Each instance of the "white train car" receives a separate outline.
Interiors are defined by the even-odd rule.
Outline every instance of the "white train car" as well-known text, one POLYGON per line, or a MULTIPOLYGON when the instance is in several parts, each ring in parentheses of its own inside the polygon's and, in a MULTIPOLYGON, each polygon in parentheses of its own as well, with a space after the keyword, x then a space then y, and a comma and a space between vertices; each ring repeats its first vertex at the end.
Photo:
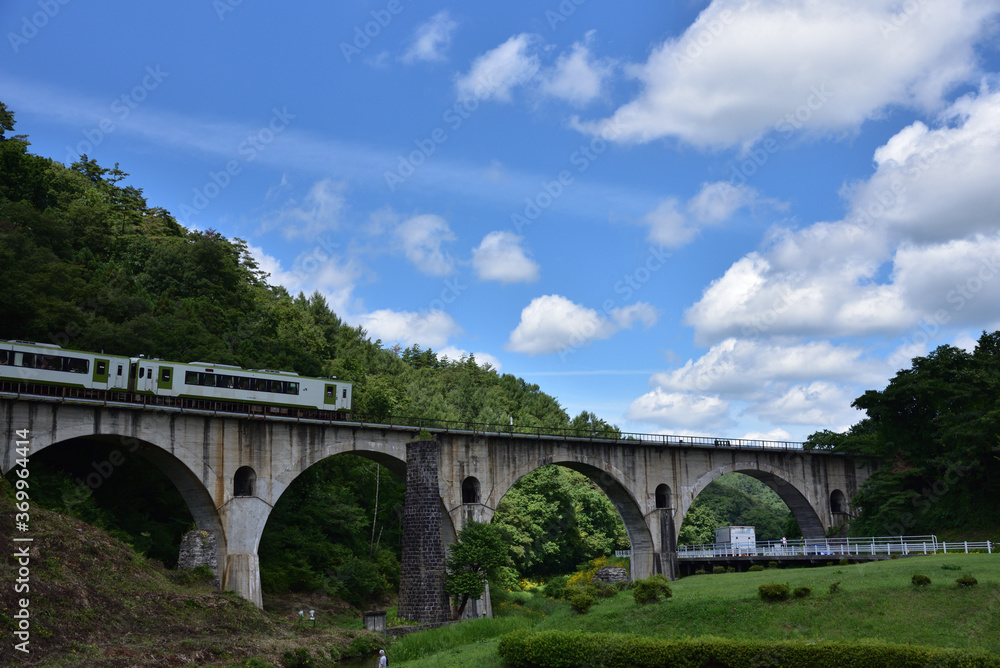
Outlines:
POLYGON ((308 408, 326 411, 350 411, 352 397, 352 387, 350 383, 336 379, 308 378, 295 373, 267 370, 246 370, 236 366, 198 362, 178 363, 154 359, 135 359, 134 386, 136 394, 253 404, 276 407, 295 408, 308 408))
POLYGON ((0 341, 0 380, 13 382, 42 384, 50 386, 110 391, 129 391, 130 358, 126 357, 66 350, 57 345, 24 341, 0 341))

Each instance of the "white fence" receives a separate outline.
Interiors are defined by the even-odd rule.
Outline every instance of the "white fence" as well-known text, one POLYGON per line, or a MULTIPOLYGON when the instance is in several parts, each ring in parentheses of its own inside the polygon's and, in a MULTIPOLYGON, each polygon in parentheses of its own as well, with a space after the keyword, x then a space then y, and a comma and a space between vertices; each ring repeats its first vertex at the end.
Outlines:
MULTIPOLYGON (((801 556, 855 556, 924 554, 985 552, 991 554, 997 544, 990 541, 967 541, 949 542, 939 541, 935 535, 921 536, 871 537, 807 539, 797 539, 777 541, 758 541, 754 547, 734 548, 728 545, 707 544, 678 546, 677 558, 702 558, 740 556, 766 557, 801 556)), ((631 550, 615 550, 615 557, 631 557, 631 550)))
POLYGON ((933 535, 922 536, 870 537, 844 538, 803 539, 772 541, 758 541, 755 546, 734 548, 728 545, 709 544, 678 546, 678 558, 695 558, 741 556, 766 557, 801 556, 856 556, 921 554, 986 552, 991 554, 996 544, 989 541, 942 542, 933 535))

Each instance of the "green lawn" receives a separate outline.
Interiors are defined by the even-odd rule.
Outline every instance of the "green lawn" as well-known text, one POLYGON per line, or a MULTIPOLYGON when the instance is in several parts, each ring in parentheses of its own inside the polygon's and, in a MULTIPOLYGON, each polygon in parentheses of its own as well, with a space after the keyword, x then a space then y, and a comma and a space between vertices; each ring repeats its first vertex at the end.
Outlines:
POLYGON ((863 640, 984 650, 1000 655, 1000 554, 920 556, 858 565, 789 569, 768 569, 762 572, 695 576, 673 582, 673 598, 650 606, 637 606, 628 591, 595 604, 585 616, 572 613, 566 603, 545 600, 530 606, 546 613, 460 624, 468 629, 459 635, 455 627, 417 634, 400 641, 400 651, 409 644, 398 665, 409 666, 425 665, 446 666, 473 665, 499 668, 502 664, 495 655, 496 639, 509 624, 541 630, 550 629, 629 633, 667 638, 714 636, 741 639, 798 640, 863 640), (770 605, 759 600, 757 589, 763 583, 786 583, 791 589, 804 586, 813 590, 809 597, 770 605), (964 575, 977 577, 979 586, 959 589, 954 580, 964 575), (913 574, 927 575, 933 583, 920 589, 910 584, 913 574), (829 586, 839 581, 839 591, 831 595, 829 586), (432 633, 452 634, 434 641, 432 633))

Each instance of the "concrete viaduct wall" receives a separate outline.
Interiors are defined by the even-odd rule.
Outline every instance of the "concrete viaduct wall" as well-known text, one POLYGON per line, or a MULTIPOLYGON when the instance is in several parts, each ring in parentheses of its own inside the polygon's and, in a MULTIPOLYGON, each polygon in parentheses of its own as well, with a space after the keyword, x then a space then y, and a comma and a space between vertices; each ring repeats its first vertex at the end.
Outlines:
POLYGON ((752 450, 618 443, 522 435, 437 433, 432 441, 417 442, 417 430, 347 424, 310 424, 96 405, 0 399, 0 421, 6 432, 0 463, 4 474, 14 466, 13 430, 30 429, 33 454, 55 445, 84 448, 83 438, 113 443, 124 457, 142 456, 171 479, 184 498, 199 528, 216 534, 221 584, 262 605, 257 547, 273 505, 299 474, 324 458, 347 452, 367 457, 407 480, 400 613, 421 621, 440 621, 449 615, 443 592, 443 548, 469 520, 490 521, 502 497, 518 479, 541 466, 558 463, 586 474, 608 494, 622 518, 632 545, 631 577, 640 578, 659 572, 674 576, 676 540, 683 518, 694 499, 712 480, 726 473, 741 472, 758 478, 775 490, 795 515, 806 537, 818 537, 847 518, 830 498, 837 493, 849 500, 872 472, 869 466, 842 456, 782 450, 752 450), (236 495, 238 471, 253 470, 252 495, 236 495))

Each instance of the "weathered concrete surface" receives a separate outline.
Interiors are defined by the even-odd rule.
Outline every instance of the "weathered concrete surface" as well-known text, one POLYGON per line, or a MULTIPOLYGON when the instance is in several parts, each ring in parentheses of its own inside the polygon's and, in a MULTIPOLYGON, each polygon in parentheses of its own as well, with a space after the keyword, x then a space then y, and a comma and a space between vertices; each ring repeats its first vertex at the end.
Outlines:
MULTIPOLYGON (((199 529, 212 531, 217 539, 217 558, 223 585, 260 604, 258 550, 260 538, 275 503, 300 473, 327 457, 348 452, 364 456, 409 479, 407 444, 415 440, 416 429, 344 424, 313 424, 160 411, 2 398, 0 402, 0 421, 7 433, 0 455, 3 473, 11 469, 15 460, 13 430, 30 428, 33 453, 55 445, 84 447, 80 439, 98 439, 114 445, 122 457, 142 456, 171 479, 184 497, 199 529), (239 467, 252 467, 256 480, 252 496, 234 496, 234 477, 239 467)), ((845 518, 844 509, 832 510, 831 497, 851 499, 873 470, 869 464, 838 455, 787 450, 742 450, 726 447, 672 446, 502 434, 481 434, 435 433, 432 447, 438 468, 435 478, 440 510, 437 529, 423 528, 448 545, 468 520, 490 521, 502 497, 518 479, 543 465, 560 464, 584 473, 608 494, 623 520, 632 545, 631 578, 642 578, 654 573, 676 574, 676 538, 685 514, 696 497, 714 478, 737 471, 756 477, 772 487, 790 507, 806 537, 818 537, 845 518), (462 485, 469 478, 469 490, 479 490, 473 502, 463 502, 462 485), (656 488, 662 491, 658 507, 656 488)))

